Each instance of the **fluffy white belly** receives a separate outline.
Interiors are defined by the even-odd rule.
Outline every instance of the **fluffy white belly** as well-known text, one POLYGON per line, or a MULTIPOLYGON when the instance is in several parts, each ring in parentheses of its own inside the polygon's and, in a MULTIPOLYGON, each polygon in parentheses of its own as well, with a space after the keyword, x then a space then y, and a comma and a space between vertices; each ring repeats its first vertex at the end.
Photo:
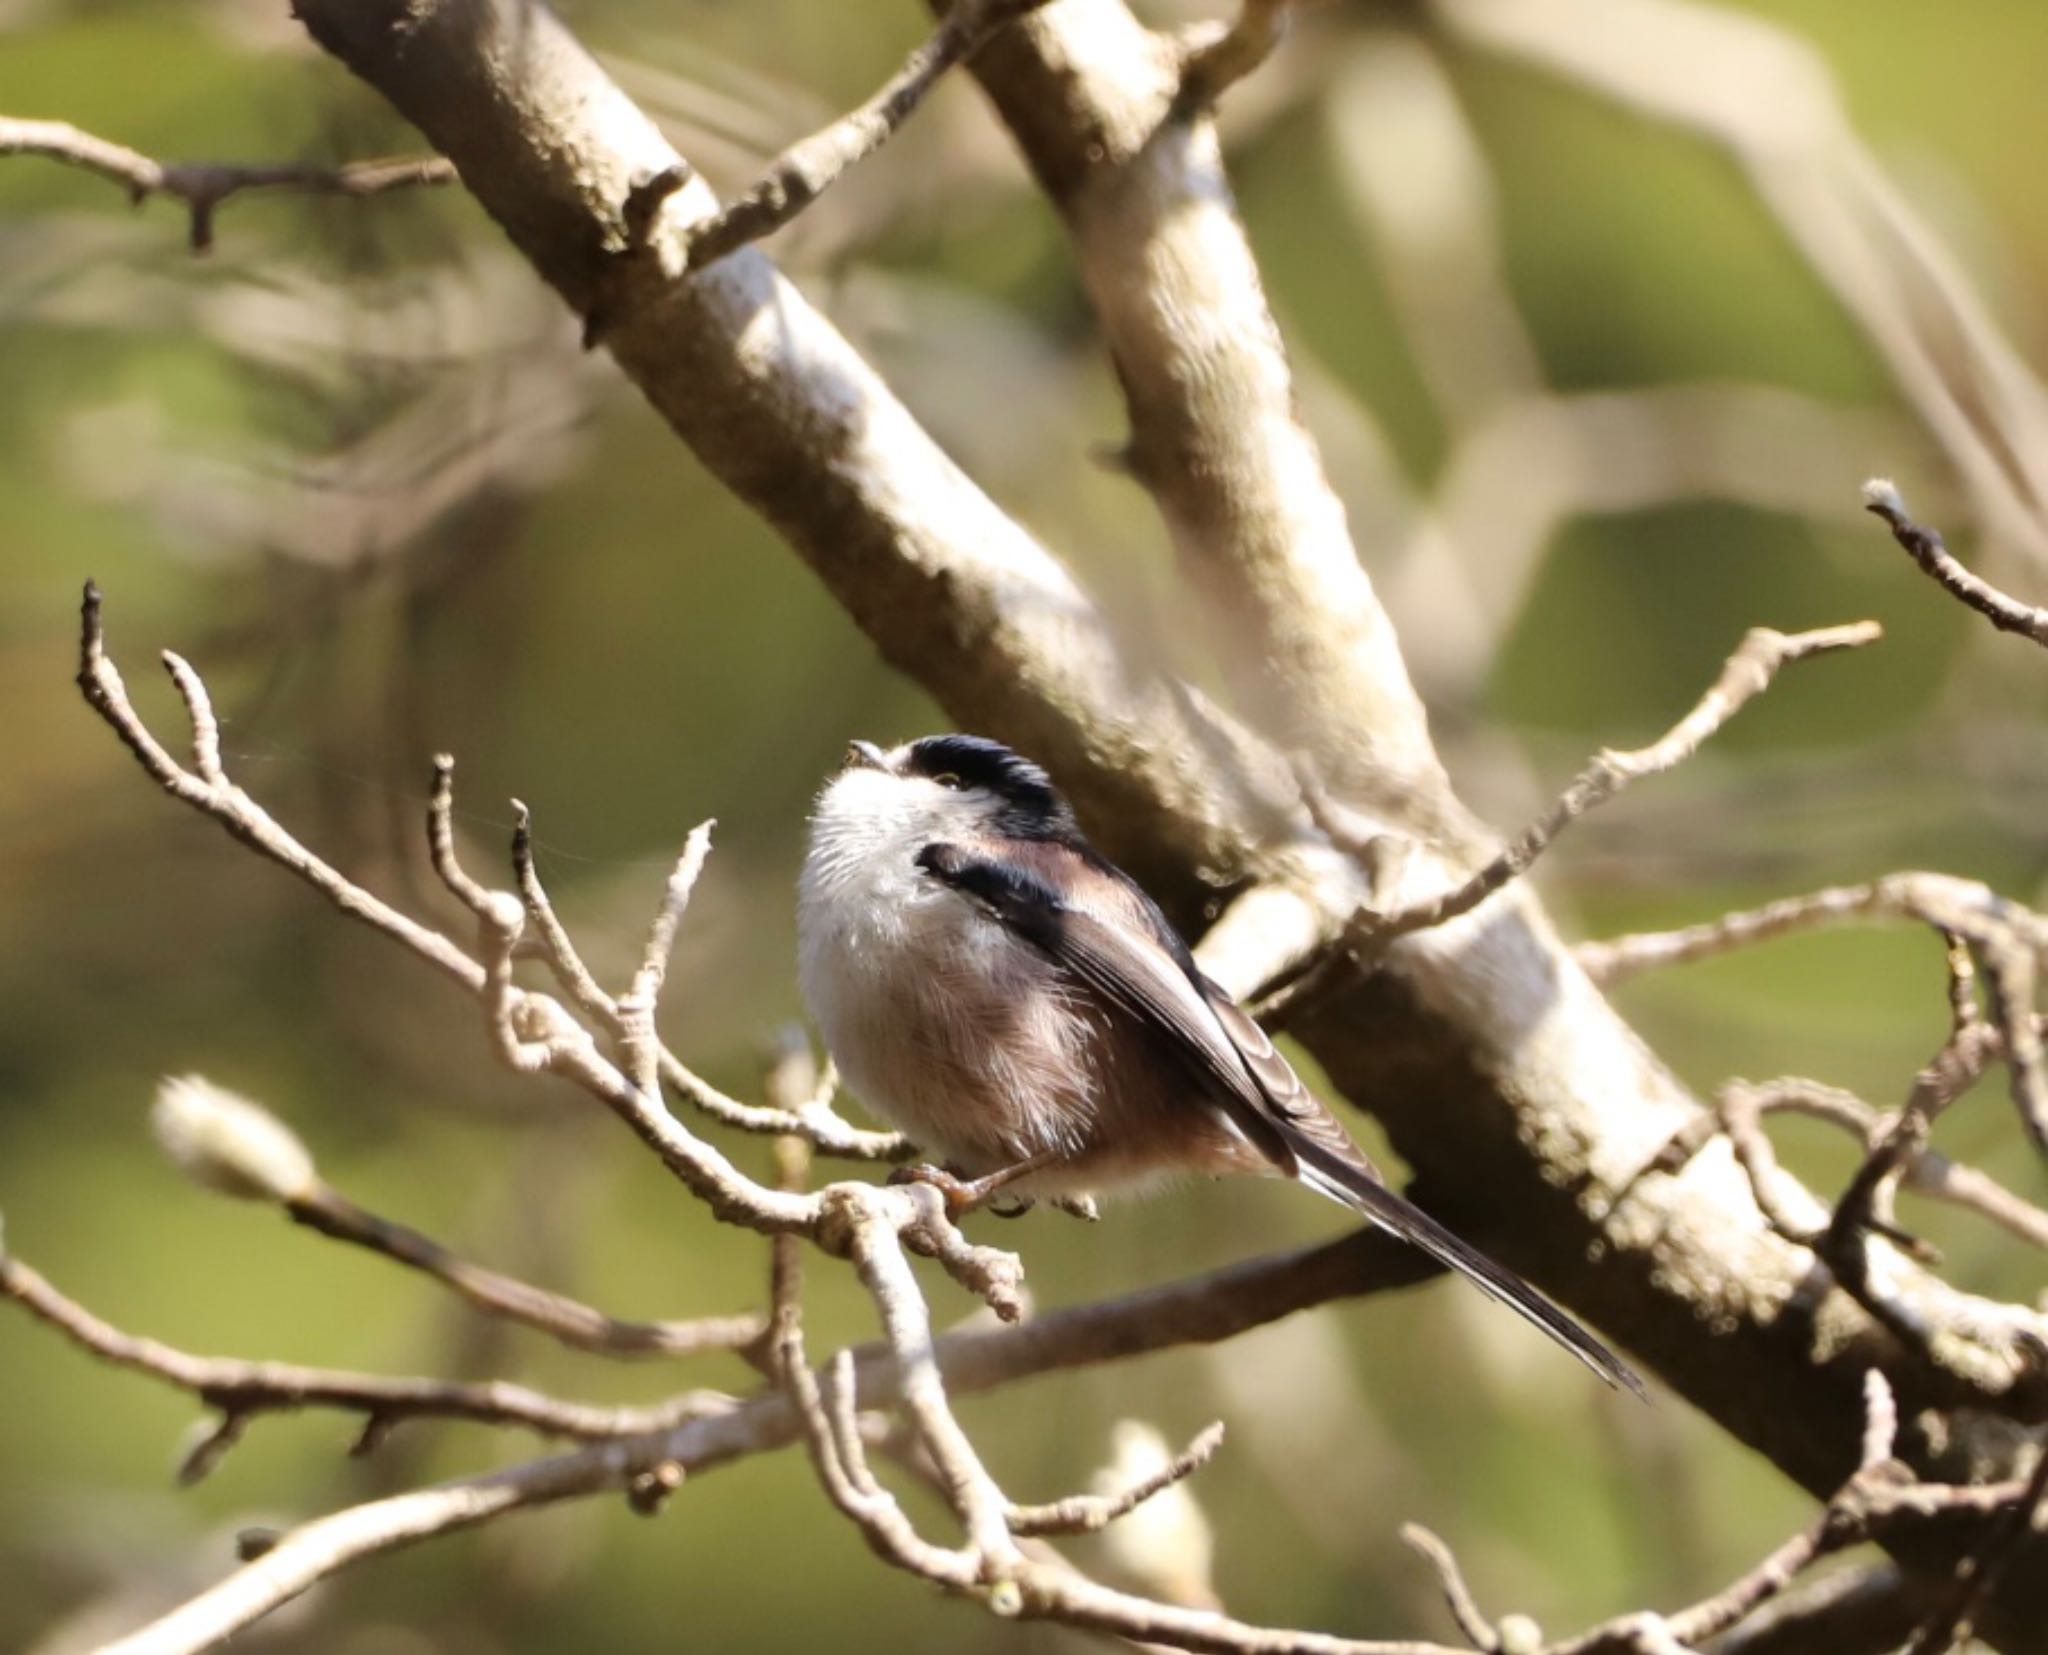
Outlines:
POLYGON ((822 877, 808 866, 799 906, 799 975, 805 998, 847 1085, 867 1106, 931 1153, 972 1173, 994 1170, 1049 1149, 1073 1154, 1084 1148, 1096 1085, 1092 1033, 1049 961, 960 894, 910 871, 909 879, 888 878, 888 890, 858 889, 869 880, 822 877))

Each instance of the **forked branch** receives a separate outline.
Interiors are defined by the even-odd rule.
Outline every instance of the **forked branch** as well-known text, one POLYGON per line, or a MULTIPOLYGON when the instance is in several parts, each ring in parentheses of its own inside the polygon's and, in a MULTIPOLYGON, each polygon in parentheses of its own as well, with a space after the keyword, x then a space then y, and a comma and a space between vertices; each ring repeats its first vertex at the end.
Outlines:
MULTIPOLYGON (((1362 908, 1345 927, 1344 948, 1354 953, 1379 949, 1401 936, 1436 927, 1467 913, 1527 871, 1566 828, 1640 779, 1669 771, 1684 762, 1752 700, 1764 693, 1784 666, 1807 658, 1871 644, 1883 635, 1877 623, 1866 621, 1790 635, 1762 627, 1751 630, 1696 705, 1657 741, 1634 750, 1602 750, 1542 814, 1524 828, 1494 857, 1455 886, 1388 912, 1362 908)), ((1386 835, 1361 833, 1305 761, 1296 768, 1304 802, 1316 824, 1332 841, 1370 865, 1384 854, 1386 835)))
POLYGON ((813 203, 848 170, 883 146, 919 107, 945 73, 970 58, 998 29, 1044 4, 1047 0, 952 0, 930 35, 868 100, 776 156, 756 182, 712 216, 693 224, 687 233, 686 267, 695 272, 783 227, 813 203))
POLYGON ((457 179, 453 166, 442 157, 369 161, 330 167, 296 163, 165 163, 61 121, 0 118, 0 155, 38 155, 97 174, 123 186, 136 205, 159 193, 183 201, 189 212, 189 245, 194 253, 204 253, 212 247, 217 209, 234 195, 255 190, 366 198, 404 189, 445 185, 457 179))

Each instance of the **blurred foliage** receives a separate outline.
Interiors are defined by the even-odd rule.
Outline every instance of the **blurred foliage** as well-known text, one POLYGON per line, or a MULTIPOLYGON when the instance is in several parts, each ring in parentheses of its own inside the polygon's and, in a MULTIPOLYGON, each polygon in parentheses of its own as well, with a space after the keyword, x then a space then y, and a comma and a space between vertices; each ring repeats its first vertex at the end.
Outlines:
MULTIPOLYGON (((110 637, 145 709, 176 730, 150 656, 173 645, 207 672, 225 714, 229 764, 282 819, 348 871, 446 924, 418 844, 427 755, 452 750, 473 866, 500 853, 514 793, 533 805, 545 873, 600 966, 621 964, 686 828, 715 813, 720 847, 684 933, 669 1033, 719 1081, 750 1087, 762 1038, 795 1013, 790 892, 807 796, 850 734, 895 738, 936 724, 764 527, 709 484, 454 190, 354 204, 251 197, 225 209, 214 255, 191 259, 171 203, 134 211, 86 175, 22 158, 0 164, 0 689, 11 709, 0 815, 0 1192, 8 1243, 109 1319, 196 1348, 395 1371, 501 1372, 600 1397, 655 1395, 667 1376, 603 1368, 466 1317, 422 1283, 179 1185, 140 1129, 158 1075, 196 1068, 266 1101, 303 1133, 341 1189, 473 1252, 634 1315, 739 1308, 762 1294, 760 1246, 710 1225, 606 1119, 494 1067, 473 1010, 155 792, 75 698, 73 605, 86 575, 105 586, 110 637)), ((1542 872, 1566 925, 1604 935, 1922 862, 2038 892, 2047 663, 1966 623, 1875 530, 1737 502, 1675 502, 1556 534, 1487 676, 1437 707, 1459 777, 1503 821, 1532 806, 1597 744, 1646 738, 1687 705, 1746 626, 1883 618, 1882 649, 1795 672, 1700 761, 1588 823, 1542 872)), ((1775 1540, 1806 1502, 1681 1405, 1619 1405, 1477 1297, 1444 1287, 966 1407, 1000 1474, 1026 1499, 1083 1481, 1126 1414, 1180 1435, 1223 1413, 1232 1444, 1195 1487, 1221 1534, 1219 1587, 1245 1617, 1378 1633, 1441 1625, 1432 1587, 1392 1535, 1410 1517, 1450 1534, 1487 1602, 1559 1626, 1708 1589, 1775 1540)), ((777 249, 979 479, 1080 568, 1130 624, 1175 629, 1164 536, 1137 492, 1088 461, 1121 417, 1057 231, 967 86, 954 86, 777 249)), ((1453 85, 1495 171, 1510 277, 1547 375, 1562 389, 1752 379, 1854 410, 1891 407, 1885 370, 1720 155, 1519 66, 1448 50, 1453 85)), ((877 1567, 788 1454, 724 1471, 646 1523, 615 1502, 534 1516, 366 1567, 250 1637, 252 1646, 367 1652, 792 1647, 869 1625, 900 1649, 1068 1647, 1047 1630, 997 1631, 877 1567)), ((12 1314, 0 1318, 0 1646, 93 1641, 226 1569, 232 1532, 528 1451, 475 1430, 407 1427, 373 1460, 343 1460, 337 1418, 266 1420, 206 1486, 174 1495, 166 1476, 190 1401, 97 1366, 12 1314)), ((1819 47, 1859 124, 1953 243, 2025 350, 2048 309, 2048 207, 2035 168, 2048 11, 1997 0, 1882 11, 1834 0, 1749 5, 1819 47)), ((0 113, 65 118, 158 155, 262 159, 410 151, 414 140, 266 4, 100 5, 18 0, 0 7, 0 113)), ((1297 361, 1376 422, 1411 488, 1437 477, 1451 441, 1335 168, 1322 102, 1401 7, 1320 8, 1252 89, 1231 141, 1246 214, 1297 361)), ((1654 1045, 1697 1085, 1795 1069, 1893 1100, 1941 1030, 1939 951, 1922 936, 1815 937, 1635 984, 1622 998, 1654 1045)), ((573 20, 722 183, 867 89, 917 36, 920 8, 579 5, 573 20)), ((1332 1216, 1286 1189, 1194 1189, 1084 1230, 1048 1216, 1018 1229, 1042 1303, 1071 1301, 1332 1231, 1332 1216)), ((2032 1295, 2040 1270, 1982 1225, 1915 1210, 1968 1285, 2032 1295)), ((2041 1176, 1993 1089, 1944 1125, 1948 1145, 2033 1192, 2041 1176)), ((1847 1148, 1789 1127, 1787 1155, 1825 1189, 1847 1175, 1847 1148)), ((818 1272, 819 1343, 859 1331, 858 1308, 818 1272)), ((1343 476, 1361 524, 1378 520, 1367 482, 1343 476)), ((1926 463, 1919 450, 1861 457, 1869 472, 1926 463)))

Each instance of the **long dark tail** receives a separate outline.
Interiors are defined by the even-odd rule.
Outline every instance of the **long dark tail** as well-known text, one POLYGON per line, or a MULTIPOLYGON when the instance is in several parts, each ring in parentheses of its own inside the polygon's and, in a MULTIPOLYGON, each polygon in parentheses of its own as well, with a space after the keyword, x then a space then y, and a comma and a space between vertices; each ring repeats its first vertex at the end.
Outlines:
POLYGON ((1623 1386, 1647 1401, 1646 1389, 1637 1374, 1568 1315, 1553 1306, 1518 1276, 1493 1261, 1418 1208, 1381 1184, 1369 1170, 1353 1163, 1310 1138, 1289 1135, 1301 1183, 1363 1215, 1461 1275, 1538 1327, 1611 1385, 1623 1386))

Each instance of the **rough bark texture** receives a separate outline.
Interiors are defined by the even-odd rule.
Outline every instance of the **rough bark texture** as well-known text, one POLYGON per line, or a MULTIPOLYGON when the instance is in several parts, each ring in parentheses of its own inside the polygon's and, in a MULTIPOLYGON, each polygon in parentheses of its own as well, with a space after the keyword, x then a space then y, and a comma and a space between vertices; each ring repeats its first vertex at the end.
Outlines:
MULTIPOLYGON (((627 230, 627 196, 678 158, 549 13, 513 0, 301 0, 300 13, 318 39, 414 121, 707 467, 774 524, 894 663, 917 677, 961 720, 1029 748, 1059 773, 1106 845, 1186 913, 1199 894, 1286 872, 1259 892, 1270 927, 1233 923, 1222 968, 1236 986, 1295 955, 1357 900, 1360 885, 1291 825, 1276 856, 1291 790, 1276 754, 1132 662, 1068 574, 966 478, 828 323, 752 249, 686 278, 678 230, 714 210, 709 190, 693 179, 669 197, 642 244, 627 230)), ((2011 1432, 1976 1429, 1963 1409, 2038 1420, 2044 1399, 2016 1325, 1965 1334, 1964 1298, 1899 1261, 1901 1291, 1949 1330, 1942 1365, 1892 1339, 1820 1274, 1810 1254, 1769 1233, 1724 1146, 1615 1197, 1697 1105, 1586 981, 1526 892, 1510 891, 1469 917, 1394 945, 1374 973, 1317 1006, 1297 1031, 1350 1099, 1382 1118, 1438 1210, 1653 1366, 1676 1390, 1818 1494, 1856 1464, 1862 1369, 1881 1365, 1899 1394, 1906 1457, 1933 1470, 1922 1411, 1944 1414, 1949 1446, 1940 1471, 2011 1475, 2011 1432)), ((1131 405, 1135 460, 1203 587, 1249 630, 1245 703, 1255 723, 1308 751, 1364 807, 1433 837, 1442 855, 1411 858, 1410 883, 1438 882, 1472 855, 1386 621, 1359 566, 1312 445, 1293 418, 1284 357, 1231 205, 1207 120, 1174 109, 1170 53, 1111 0, 1062 0, 991 46, 976 66, 1070 227, 1131 405)), ((2040 1544, 2006 1573, 1997 1630, 2013 1650, 2048 1648, 2048 1560, 2040 1544)))

